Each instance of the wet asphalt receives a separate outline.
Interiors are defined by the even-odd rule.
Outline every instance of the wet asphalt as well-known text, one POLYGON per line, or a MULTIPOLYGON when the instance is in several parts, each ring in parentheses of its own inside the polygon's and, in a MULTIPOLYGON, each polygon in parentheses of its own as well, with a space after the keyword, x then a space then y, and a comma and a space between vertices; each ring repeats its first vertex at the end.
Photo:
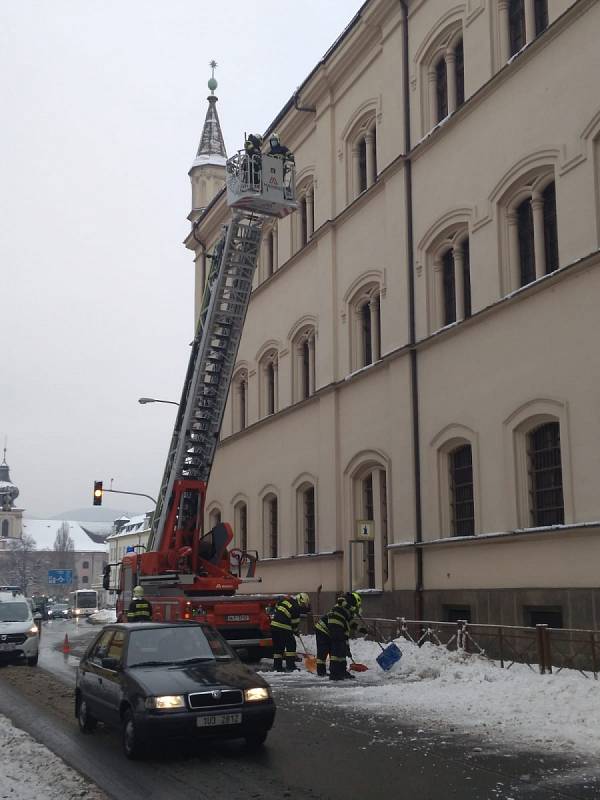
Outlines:
POLYGON ((101 728, 86 737, 79 732, 73 713, 72 689, 79 654, 99 629, 84 623, 60 621, 44 624, 39 668, 9 667, 0 670, 0 712, 6 715, 117 800, 184 800, 205 800, 219 798, 266 800, 289 798, 300 800, 380 800, 514 800, 574 798, 600 800, 600 766, 577 758, 535 753, 520 753, 487 744, 450 729, 442 733, 420 727, 410 720, 384 718, 352 708, 352 682, 342 685, 349 698, 348 708, 326 704, 314 692, 316 678, 310 675, 292 680, 278 675, 270 676, 278 708, 276 721, 265 748, 259 753, 247 752, 242 742, 167 744, 141 762, 129 762, 122 756, 118 732, 101 728), (66 632, 72 652, 65 655, 60 650, 66 632))

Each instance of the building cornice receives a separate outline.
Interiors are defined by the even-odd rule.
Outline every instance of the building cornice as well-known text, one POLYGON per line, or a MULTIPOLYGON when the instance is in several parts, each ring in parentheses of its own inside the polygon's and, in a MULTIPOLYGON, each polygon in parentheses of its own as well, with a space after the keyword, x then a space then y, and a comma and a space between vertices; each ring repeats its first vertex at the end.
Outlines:
POLYGON ((487 533, 470 536, 450 536, 433 540, 426 540, 418 543, 413 541, 394 543, 386 546, 386 550, 393 551, 413 550, 417 548, 436 548, 452 546, 481 545, 527 539, 565 538, 574 534, 600 534, 600 521, 592 522, 576 523, 545 527, 516 529, 508 531, 487 533))

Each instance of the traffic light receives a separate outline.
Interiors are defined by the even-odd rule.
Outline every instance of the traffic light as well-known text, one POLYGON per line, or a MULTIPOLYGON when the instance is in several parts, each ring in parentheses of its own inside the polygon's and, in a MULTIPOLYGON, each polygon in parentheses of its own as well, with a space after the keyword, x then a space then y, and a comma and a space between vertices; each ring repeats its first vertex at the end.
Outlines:
POLYGON ((102 504, 103 492, 103 481, 94 481, 93 502, 93 506, 99 506, 102 504))

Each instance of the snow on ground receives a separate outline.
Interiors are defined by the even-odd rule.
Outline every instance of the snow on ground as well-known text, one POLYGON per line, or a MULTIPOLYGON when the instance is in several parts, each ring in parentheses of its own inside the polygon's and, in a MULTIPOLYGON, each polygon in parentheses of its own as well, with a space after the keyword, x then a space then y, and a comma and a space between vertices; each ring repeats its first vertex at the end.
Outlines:
POLYGON ((88 622, 101 625, 117 622, 116 614, 115 610, 106 609, 108 610, 101 610, 93 614, 88 617, 88 622))
MULTIPOLYGON (((368 665, 368 672, 356 673, 356 680, 332 684, 329 680, 322 690, 323 702, 332 702, 356 711, 369 712, 396 718, 401 722, 425 725, 447 731, 450 727, 480 736, 483 743, 508 743, 528 749, 597 756, 600 749, 600 682, 583 676, 578 671, 564 669, 559 674, 542 675, 523 664, 515 664, 508 670, 485 658, 427 643, 420 648, 404 639, 397 639, 396 643, 402 651, 402 658, 386 673, 378 666, 375 659, 381 650, 377 643, 359 639, 350 642, 354 661, 368 665)), ((288 683, 307 677, 305 671, 284 675, 269 674, 269 680, 275 685, 280 681, 288 683)), ((315 636, 307 636, 303 638, 308 651, 315 653, 315 636)), ((314 677, 315 682, 325 679, 314 677)))
POLYGON ((105 797, 103 793, 87 781, 44 746, 38 743, 27 734, 13 726, 9 719, 0 714, 0 798, 12 798, 20 800, 80 800, 83 796, 88 800, 99 800, 105 797))

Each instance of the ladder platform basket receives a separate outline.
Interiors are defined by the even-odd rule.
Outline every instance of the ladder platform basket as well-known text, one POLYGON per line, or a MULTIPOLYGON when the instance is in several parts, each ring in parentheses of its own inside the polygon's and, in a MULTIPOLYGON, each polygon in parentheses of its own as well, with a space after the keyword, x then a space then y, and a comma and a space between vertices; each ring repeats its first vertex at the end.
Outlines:
POLYGON ((295 190, 295 168, 294 163, 279 156, 259 155, 250 156, 243 151, 239 152, 227 161, 227 202, 230 207, 263 215, 284 218, 298 209, 295 190))

